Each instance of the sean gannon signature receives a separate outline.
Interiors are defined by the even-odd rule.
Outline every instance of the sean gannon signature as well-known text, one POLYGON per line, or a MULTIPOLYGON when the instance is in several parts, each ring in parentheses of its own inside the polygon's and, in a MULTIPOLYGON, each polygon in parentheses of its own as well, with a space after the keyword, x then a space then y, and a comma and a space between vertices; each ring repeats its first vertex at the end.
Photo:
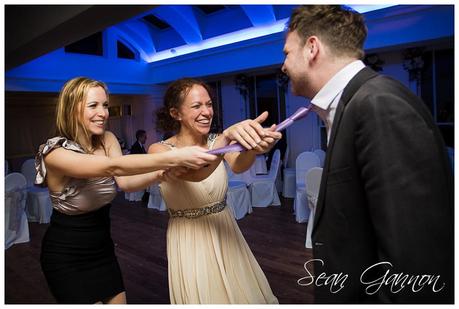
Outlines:
MULTIPOLYGON (((360 277, 360 282, 366 286, 365 291, 368 295, 372 295, 376 293, 384 286, 390 286, 390 291, 393 293, 397 293, 406 288, 411 290, 415 293, 420 291, 424 288, 430 286, 433 292, 437 293, 443 289, 445 285, 438 282, 440 275, 431 275, 423 274, 413 275, 401 273, 391 273, 391 269, 393 266, 390 262, 384 261, 370 266, 363 271, 360 277), (384 275, 376 279, 372 278, 368 279, 368 272, 379 267, 389 267, 384 274, 384 275)), ((346 280, 349 278, 348 274, 340 273, 327 274, 323 272, 315 276, 311 272, 308 268, 308 265, 312 262, 320 262, 323 267, 324 263, 322 259, 313 259, 305 262, 304 267, 307 273, 307 276, 301 278, 297 281, 300 286, 307 286, 313 284, 317 286, 325 286, 329 285, 330 293, 337 293, 344 288, 346 280)))

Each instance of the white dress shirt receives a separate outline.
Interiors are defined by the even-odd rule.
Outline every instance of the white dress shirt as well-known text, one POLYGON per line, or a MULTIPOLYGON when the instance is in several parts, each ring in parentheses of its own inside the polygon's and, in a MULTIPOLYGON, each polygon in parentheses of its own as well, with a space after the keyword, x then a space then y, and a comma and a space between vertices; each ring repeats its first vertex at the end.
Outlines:
POLYGON ((327 132, 327 145, 329 141, 331 130, 337 106, 342 95, 344 89, 352 78, 361 70, 365 67, 364 62, 357 60, 347 65, 335 74, 320 90, 311 101, 313 105, 313 111, 315 111, 324 122, 327 132))

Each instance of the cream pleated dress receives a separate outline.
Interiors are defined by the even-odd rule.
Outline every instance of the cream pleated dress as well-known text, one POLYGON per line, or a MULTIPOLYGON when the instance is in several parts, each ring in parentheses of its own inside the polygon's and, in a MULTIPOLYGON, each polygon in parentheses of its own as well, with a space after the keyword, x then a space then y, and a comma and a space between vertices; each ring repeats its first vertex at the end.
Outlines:
POLYGON ((165 182, 160 183, 161 192, 171 216, 169 221, 167 233, 167 247, 169 286, 171 304, 255 304, 278 303, 263 272, 247 244, 238 226, 230 209, 226 207, 225 198, 227 187, 227 173, 222 161, 215 171, 207 178, 201 182, 175 181, 173 183, 165 182))

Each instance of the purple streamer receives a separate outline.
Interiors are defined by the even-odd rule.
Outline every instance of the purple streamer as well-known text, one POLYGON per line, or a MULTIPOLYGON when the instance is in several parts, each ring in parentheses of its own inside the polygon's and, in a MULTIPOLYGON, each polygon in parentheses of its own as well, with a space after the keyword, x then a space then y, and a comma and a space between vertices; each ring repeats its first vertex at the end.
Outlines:
MULTIPOLYGON (((280 123, 276 128, 276 132, 279 132, 285 129, 291 125, 296 121, 303 118, 308 114, 311 109, 311 105, 307 106, 309 107, 301 107, 292 115, 280 123)), ((206 153, 218 155, 223 154, 230 152, 239 152, 247 150, 247 149, 240 144, 239 143, 235 143, 227 146, 211 150, 206 153)))

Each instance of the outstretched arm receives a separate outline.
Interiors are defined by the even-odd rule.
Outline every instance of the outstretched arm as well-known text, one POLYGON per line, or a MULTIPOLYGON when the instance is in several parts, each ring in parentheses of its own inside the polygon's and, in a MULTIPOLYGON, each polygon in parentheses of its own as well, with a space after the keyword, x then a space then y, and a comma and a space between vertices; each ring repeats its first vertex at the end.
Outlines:
POLYGON ((275 125, 268 129, 263 128, 260 124, 266 120, 269 113, 265 112, 253 120, 249 119, 235 124, 225 130, 222 134, 218 136, 213 148, 217 148, 225 146, 232 142, 238 142, 249 150, 242 152, 228 153, 206 166, 200 169, 190 171, 182 168, 174 168, 169 171, 176 176, 180 176, 180 178, 189 181, 200 181, 207 178, 217 167, 223 157, 229 164, 234 172, 240 173, 248 169, 253 164, 256 155, 269 151, 274 145, 276 141, 282 137, 281 133, 275 132, 275 125))
POLYGON ((140 184, 147 185, 157 177, 152 172, 167 168, 178 166, 185 166, 192 169, 196 169, 208 164, 218 158, 213 155, 206 154, 204 149, 197 147, 187 147, 176 151, 159 154, 140 154, 136 155, 122 156, 120 146, 114 135, 110 132, 105 132, 105 143, 108 156, 77 153, 73 151, 62 148, 55 149, 44 158, 48 171, 52 174, 55 179, 62 179, 66 177, 79 178, 88 178, 97 177, 114 176, 119 186, 124 190, 134 190, 139 189, 140 184), (138 178, 122 178, 119 176, 128 176, 137 174, 148 174, 147 176, 143 175, 138 178), (139 184, 138 179, 145 180, 139 184))

